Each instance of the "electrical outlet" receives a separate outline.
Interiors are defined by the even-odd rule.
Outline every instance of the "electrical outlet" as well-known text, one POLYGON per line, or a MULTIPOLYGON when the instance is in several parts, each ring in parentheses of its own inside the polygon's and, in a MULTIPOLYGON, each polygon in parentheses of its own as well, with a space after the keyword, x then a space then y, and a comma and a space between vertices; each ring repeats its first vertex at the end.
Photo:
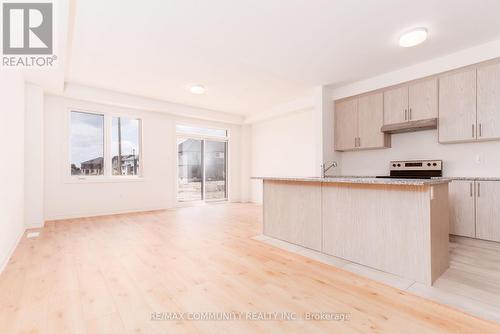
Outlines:
POLYGON ((28 232, 26 236, 28 238, 35 238, 39 237, 40 233, 41 232, 28 232))

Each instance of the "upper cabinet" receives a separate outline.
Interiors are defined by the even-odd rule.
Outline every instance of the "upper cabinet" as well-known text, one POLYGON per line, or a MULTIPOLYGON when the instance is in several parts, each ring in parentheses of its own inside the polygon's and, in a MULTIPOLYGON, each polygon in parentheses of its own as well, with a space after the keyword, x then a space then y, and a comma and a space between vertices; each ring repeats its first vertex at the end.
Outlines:
POLYGON ((412 121, 417 121, 436 118, 438 114, 437 109, 437 99, 438 93, 437 80, 433 78, 386 90, 384 93, 384 125, 397 124, 412 121))
POLYGON ((361 96, 358 100, 358 149, 366 149, 383 148, 389 146, 388 137, 381 132, 381 127, 383 123, 383 94, 380 93, 361 96))
POLYGON ((476 69, 470 69, 468 70, 454 73, 444 76, 439 79, 439 142, 444 143, 469 141, 476 139, 476 69))
POLYGON ((376 93, 374 94, 364 95, 360 97, 338 102, 335 105, 335 149, 338 151, 343 151, 365 149, 371 149, 388 147, 390 144, 388 136, 381 132, 380 129, 383 123, 383 97, 382 93, 376 93))
POLYGON ((335 126, 336 134, 335 149, 341 151, 390 147, 390 134, 432 129, 438 128, 439 144, 495 140, 500 140, 500 59, 497 59, 407 83, 356 96, 336 102, 337 113, 335 126))
POLYGON ((339 151, 352 150, 357 148, 358 120, 358 114, 357 110, 358 106, 358 99, 354 98, 355 99, 345 100, 335 104, 335 149, 339 151))
POLYGON ((437 79, 430 79, 423 81, 415 82, 409 86, 409 109, 408 113, 410 121, 415 121, 429 119, 438 117, 438 88, 437 79))
POLYGON ((477 72, 477 140, 485 140, 500 139, 500 64, 491 65, 478 67, 477 72))
POLYGON ((408 88, 409 87, 405 86, 387 90, 384 93, 384 124, 394 124, 401 123, 407 121, 408 115, 408 88))

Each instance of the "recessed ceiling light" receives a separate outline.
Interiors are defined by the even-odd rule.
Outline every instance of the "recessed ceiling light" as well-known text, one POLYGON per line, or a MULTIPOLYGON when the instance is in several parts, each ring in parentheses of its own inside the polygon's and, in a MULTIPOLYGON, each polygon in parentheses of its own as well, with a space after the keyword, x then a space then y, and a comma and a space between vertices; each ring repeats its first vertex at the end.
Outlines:
POLYGON ((192 85, 190 88, 190 92, 193 94, 204 94, 205 92, 205 87, 202 85, 192 85))
POLYGON ((426 28, 416 28, 402 35, 399 40, 399 45, 402 47, 412 47, 420 44, 426 40, 427 38, 428 33, 426 28))

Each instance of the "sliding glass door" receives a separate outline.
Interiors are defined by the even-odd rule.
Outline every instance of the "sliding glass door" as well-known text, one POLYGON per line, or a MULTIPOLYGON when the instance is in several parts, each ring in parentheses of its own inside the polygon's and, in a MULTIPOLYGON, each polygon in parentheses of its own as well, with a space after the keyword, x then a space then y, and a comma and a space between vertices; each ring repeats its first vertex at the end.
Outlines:
POLYGON ((226 198, 226 172, 227 168, 226 164, 227 142, 211 141, 206 140, 204 145, 205 149, 204 161, 205 163, 205 180, 204 184, 205 188, 205 200, 221 200, 226 198))
POLYGON ((188 202, 205 200, 210 201, 223 200, 227 198, 227 141, 208 140, 184 137, 177 138, 178 162, 178 187, 177 198, 178 202, 188 202))
POLYGON ((178 154, 178 188, 177 199, 179 202, 194 201, 199 201, 203 199, 203 141, 189 138, 178 138, 177 142, 178 154))

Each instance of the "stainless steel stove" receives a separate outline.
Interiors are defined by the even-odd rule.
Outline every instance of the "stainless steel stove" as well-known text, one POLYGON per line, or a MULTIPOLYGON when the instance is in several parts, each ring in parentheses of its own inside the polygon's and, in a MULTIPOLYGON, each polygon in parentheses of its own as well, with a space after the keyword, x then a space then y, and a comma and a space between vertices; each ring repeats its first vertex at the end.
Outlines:
POLYGON ((443 164, 442 160, 412 160, 408 161, 390 161, 390 176, 377 176, 377 178, 391 178, 414 179, 429 179, 435 177, 442 177, 443 173, 443 164))

